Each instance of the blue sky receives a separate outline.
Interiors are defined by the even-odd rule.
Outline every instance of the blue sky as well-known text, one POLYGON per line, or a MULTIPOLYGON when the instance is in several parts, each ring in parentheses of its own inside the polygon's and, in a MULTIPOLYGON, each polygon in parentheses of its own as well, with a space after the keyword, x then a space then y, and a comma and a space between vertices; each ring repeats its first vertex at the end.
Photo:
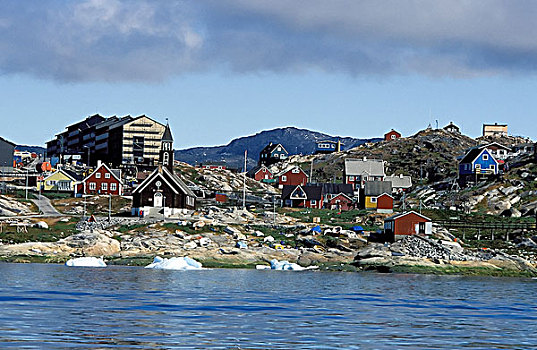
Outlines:
POLYGON ((535 138, 537 102, 537 30, 533 24, 537 14, 537 3, 530 1, 399 1, 310 0, 282 1, 233 0, 175 1, 109 0, 67 1, 56 0, 28 2, 10 1, 0 2, 0 112, 1 124, 0 135, 17 143, 42 145, 69 124, 95 113, 106 116, 147 115, 161 121, 168 117, 174 133, 176 148, 225 144, 234 138, 277 127, 296 126, 342 136, 377 137, 393 127, 408 136, 438 120, 441 127, 454 120, 469 136, 479 136, 483 123, 508 122, 510 133, 535 138))

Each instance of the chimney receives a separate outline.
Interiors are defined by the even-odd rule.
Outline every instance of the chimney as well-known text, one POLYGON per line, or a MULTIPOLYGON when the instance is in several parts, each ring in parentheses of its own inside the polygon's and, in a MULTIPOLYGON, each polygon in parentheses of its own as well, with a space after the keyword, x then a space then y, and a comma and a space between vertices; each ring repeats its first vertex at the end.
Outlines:
POLYGON ((365 155, 363 158, 363 161, 367 161, 367 157, 365 155))
POLYGON ((102 161, 101 160, 97 160, 97 167, 100 167, 102 163, 102 161))

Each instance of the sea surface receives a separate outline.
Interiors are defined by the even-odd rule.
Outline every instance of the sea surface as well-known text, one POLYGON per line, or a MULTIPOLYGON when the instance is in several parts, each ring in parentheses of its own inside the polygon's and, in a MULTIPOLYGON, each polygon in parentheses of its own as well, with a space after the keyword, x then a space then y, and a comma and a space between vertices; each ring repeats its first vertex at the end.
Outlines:
POLYGON ((178 271, 152 270, 134 267, 74 268, 49 264, 16 264, 0 263, 0 347, 18 349, 125 349, 129 348, 146 349, 464 349, 537 349, 537 281, 532 279, 306 271, 300 272, 214 269, 198 271, 178 271))

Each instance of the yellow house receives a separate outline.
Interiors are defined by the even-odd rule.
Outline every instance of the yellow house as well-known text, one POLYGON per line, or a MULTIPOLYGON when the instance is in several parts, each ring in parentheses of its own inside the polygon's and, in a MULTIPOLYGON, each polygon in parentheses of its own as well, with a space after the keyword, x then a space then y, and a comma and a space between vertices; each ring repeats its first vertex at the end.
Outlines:
POLYGON ((377 197, 375 196, 366 196, 365 199, 365 209, 369 210, 373 210, 377 208, 377 197))
POLYGON ((43 181, 37 181, 37 190, 41 189, 43 191, 53 191, 70 192, 74 192, 74 187, 77 180, 74 178, 75 174, 71 175, 64 170, 60 169, 55 172, 44 178, 43 181))

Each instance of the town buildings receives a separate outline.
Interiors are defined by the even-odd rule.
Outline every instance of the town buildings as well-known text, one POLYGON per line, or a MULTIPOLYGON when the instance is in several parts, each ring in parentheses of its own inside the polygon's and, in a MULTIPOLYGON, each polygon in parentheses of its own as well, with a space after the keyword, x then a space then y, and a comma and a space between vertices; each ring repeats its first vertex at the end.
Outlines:
POLYGON ((495 159, 487 148, 473 148, 463 157, 459 163, 459 183, 463 185, 470 182, 476 182, 480 179, 495 176, 499 174, 499 162, 495 159))
POLYGON ((280 188, 285 185, 290 185, 294 186, 301 185, 306 185, 308 182, 308 175, 298 166, 293 166, 284 170, 276 175, 280 188))
POLYGON ((79 183, 77 185, 75 194, 94 195, 98 194, 107 195, 122 195, 124 185, 121 179, 121 171, 118 169, 110 169, 106 164, 99 161, 99 163, 96 169, 79 183))
POLYGON ((326 154, 336 152, 340 152, 341 150, 341 144, 340 140, 336 141, 324 140, 326 141, 317 141, 316 144, 316 149, 315 154, 326 154))
POLYGON ((452 122, 449 123, 451 124, 446 125, 443 129, 448 132, 453 133, 460 134, 460 128, 452 122))

